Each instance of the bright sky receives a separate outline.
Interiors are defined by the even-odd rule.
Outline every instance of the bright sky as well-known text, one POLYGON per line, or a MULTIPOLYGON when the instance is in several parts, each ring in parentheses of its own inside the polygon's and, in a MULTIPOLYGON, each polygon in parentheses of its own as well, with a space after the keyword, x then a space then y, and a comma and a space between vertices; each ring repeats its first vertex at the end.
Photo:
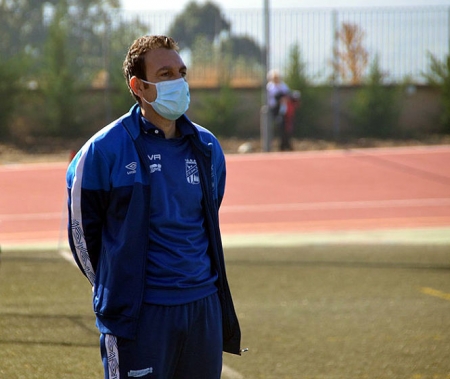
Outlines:
MULTIPOLYGON (((421 6, 444 5, 450 6, 450 0, 269 0, 270 8, 311 8, 326 7, 330 8, 351 7, 359 7, 410 6, 421 6)), ((191 0, 152 1, 146 0, 121 0, 123 9, 133 11, 170 10, 178 13, 185 8, 191 0)), ((213 0, 221 9, 263 9, 264 0, 213 0)), ((197 3, 201 4, 205 2, 204 0, 196 0, 197 3)))

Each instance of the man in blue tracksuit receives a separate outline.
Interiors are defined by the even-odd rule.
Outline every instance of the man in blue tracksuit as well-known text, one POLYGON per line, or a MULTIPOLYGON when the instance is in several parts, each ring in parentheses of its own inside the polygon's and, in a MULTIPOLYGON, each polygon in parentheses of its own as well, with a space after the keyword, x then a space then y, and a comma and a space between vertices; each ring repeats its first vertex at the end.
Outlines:
POLYGON ((218 212, 225 189, 225 158, 217 139, 207 130, 193 123, 184 115, 189 105, 189 90, 185 77, 187 70, 172 39, 164 36, 145 36, 136 40, 129 49, 123 68, 128 86, 137 103, 129 112, 94 135, 81 149, 70 164, 67 173, 69 220, 69 242, 76 262, 93 287, 93 304, 100 336, 100 346, 106 378, 209 379, 220 378, 222 363, 222 351, 240 354, 240 330, 227 281, 219 227, 218 212))

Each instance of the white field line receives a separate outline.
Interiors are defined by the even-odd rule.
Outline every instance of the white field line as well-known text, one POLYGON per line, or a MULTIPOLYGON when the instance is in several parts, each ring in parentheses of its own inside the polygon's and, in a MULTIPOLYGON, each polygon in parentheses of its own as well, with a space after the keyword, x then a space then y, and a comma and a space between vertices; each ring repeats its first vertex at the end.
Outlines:
MULTIPOLYGON (((266 204, 238 205, 228 205, 224 204, 221 208, 221 213, 273 212, 292 211, 322 210, 343 209, 363 209, 419 207, 441 207, 450 206, 450 198, 427 198, 422 199, 386 200, 362 201, 317 202, 307 203, 266 204)), ((55 212, 50 213, 10 214, 0 215, 0 221, 23 221, 42 220, 61 219, 61 213, 55 212)))
POLYGON ((60 248, 59 253, 61 257, 75 266, 77 266, 75 261, 73 257, 71 252, 65 249, 61 249, 60 248))
POLYGON ((322 202, 304 203, 269 204, 235 205, 228 205, 224 204, 221 208, 221 213, 236 213, 259 212, 271 212, 294 211, 320 210, 343 209, 391 208, 430 207, 435 207, 450 206, 450 198, 432 198, 430 199, 416 199, 394 200, 357 201, 322 202))
POLYGON ((60 213, 62 212, 52 212, 50 213, 32 213, 26 214, 28 213, 14 214, 1 214, 0 217, 0 221, 25 221, 38 220, 42 220, 61 219, 62 214, 60 213))
MULTIPOLYGON (((224 379, 244 379, 244 376, 238 372, 228 366, 224 364, 222 367, 222 375, 224 379)), ((62 257, 63 258, 68 261, 75 266, 77 266, 74 260, 72 255, 68 250, 62 249, 58 252, 62 257)))
POLYGON ((222 367, 222 374, 223 378, 230 379, 244 379, 244 376, 238 372, 234 370, 228 366, 224 364, 222 367))

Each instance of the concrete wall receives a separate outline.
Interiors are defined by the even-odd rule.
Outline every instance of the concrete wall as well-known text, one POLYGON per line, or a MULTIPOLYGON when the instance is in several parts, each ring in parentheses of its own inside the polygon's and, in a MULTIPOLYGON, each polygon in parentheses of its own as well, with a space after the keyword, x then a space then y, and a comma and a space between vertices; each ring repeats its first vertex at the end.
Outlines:
MULTIPOLYGON (((436 88, 421 85, 407 88, 402 92, 399 125, 399 131, 405 131, 404 135, 421 134, 427 134, 437 132, 439 128, 439 119, 441 110, 439 92, 436 88)), ((339 125, 341 132, 345 132, 349 127, 349 108, 352 100, 361 87, 339 87, 337 91, 339 112, 336 114, 335 93, 332 88, 320 88, 320 112, 317 116, 317 127, 326 135, 333 135, 333 129, 336 125, 336 115, 339 115, 339 125)), ((252 88, 248 89, 234 89, 237 100, 236 110, 241 116, 236 127, 237 137, 258 137, 260 132, 260 113, 262 101, 261 88, 252 88)), ((195 121, 201 122, 201 115, 198 109, 203 100, 205 95, 219 94, 217 89, 205 89, 191 88, 191 107, 188 114, 195 121)), ((213 129, 212 124, 203 126, 213 129)), ((307 103, 301 106, 307 107, 307 103)))

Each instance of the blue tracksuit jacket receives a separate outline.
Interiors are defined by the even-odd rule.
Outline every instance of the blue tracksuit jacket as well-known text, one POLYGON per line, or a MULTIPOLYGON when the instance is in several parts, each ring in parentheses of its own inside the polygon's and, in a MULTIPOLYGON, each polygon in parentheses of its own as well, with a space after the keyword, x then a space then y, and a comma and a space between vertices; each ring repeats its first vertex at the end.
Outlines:
MULTIPOLYGON (((74 158, 67 171, 69 222, 68 229, 70 246, 76 263, 94 287, 93 304, 100 332, 133 339, 137 332, 137 323, 143 302, 148 245, 149 210, 151 192, 150 171, 140 124, 140 107, 136 104, 123 116, 98 132, 84 145, 74 158)), ((227 281, 218 218, 218 213, 225 187, 225 159, 219 143, 209 131, 189 121, 185 116, 181 116, 193 127, 194 133, 189 136, 198 166, 203 195, 206 228, 210 242, 209 251, 213 267, 218 273, 217 287, 222 306, 224 351, 240 355, 240 330, 227 281)))

